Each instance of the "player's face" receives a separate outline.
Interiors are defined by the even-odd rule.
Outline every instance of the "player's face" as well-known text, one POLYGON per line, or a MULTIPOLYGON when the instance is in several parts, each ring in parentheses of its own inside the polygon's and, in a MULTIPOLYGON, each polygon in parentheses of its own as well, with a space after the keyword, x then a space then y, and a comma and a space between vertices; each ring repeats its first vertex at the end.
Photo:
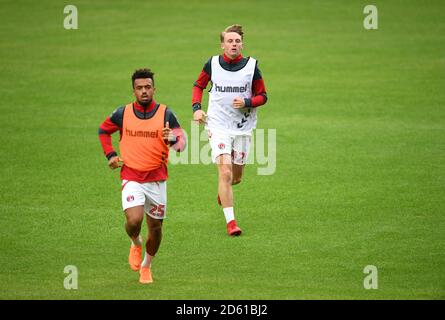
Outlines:
POLYGON ((148 78, 144 79, 135 79, 134 84, 134 95, 136 98, 137 102, 141 105, 148 105, 151 101, 153 97, 155 90, 152 79, 148 78))
POLYGON ((238 33, 233 32, 229 32, 224 34, 224 42, 221 43, 221 47, 226 55, 227 56, 233 59, 240 55, 243 48, 243 43, 241 37, 238 33))

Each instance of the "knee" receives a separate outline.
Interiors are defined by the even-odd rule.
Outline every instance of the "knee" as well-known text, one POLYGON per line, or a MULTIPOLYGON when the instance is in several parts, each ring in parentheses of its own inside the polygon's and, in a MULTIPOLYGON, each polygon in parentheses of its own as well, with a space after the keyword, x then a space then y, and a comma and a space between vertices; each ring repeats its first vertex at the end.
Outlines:
POLYGON ((232 171, 228 168, 220 168, 219 173, 219 177, 220 181, 222 181, 230 184, 231 182, 232 184, 232 171))
POLYGON ((142 220, 135 218, 128 218, 127 221, 127 226, 132 229, 140 228, 142 223, 142 220))
POLYGON ((149 230, 150 236, 158 237, 162 235, 162 224, 160 223, 156 223, 156 224, 149 226, 149 230))
POLYGON ((236 164, 234 165, 232 181, 232 185, 236 185, 240 183, 241 183, 243 174, 244 165, 236 165, 236 164))

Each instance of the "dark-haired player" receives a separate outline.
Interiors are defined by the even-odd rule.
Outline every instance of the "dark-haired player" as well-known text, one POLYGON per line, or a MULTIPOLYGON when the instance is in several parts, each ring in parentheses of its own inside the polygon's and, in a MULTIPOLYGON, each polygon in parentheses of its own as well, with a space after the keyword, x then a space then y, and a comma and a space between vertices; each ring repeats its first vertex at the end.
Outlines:
POLYGON ((140 283, 149 283, 153 281, 151 273, 151 261, 158 251, 162 237, 162 225, 167 209, 167 198, 166 181, 168 177, 167 166, 170 147, 179 152, 184 150, 186 142, 184 134, 173 112, 165 105, 156 103, 153 98, 155 91, 154 74, 148 69, 137 69, 132 76, 133 92, 136 100, 124 106, 119 107, 99 126, 99 138, 111 169, 121 168, 120 174, 122 182, 122 203, 126 218, 125 229, 131 240, 129 262, 131 269, 140 272, 140 283), (142 252, 143 242, 140 232, 144 216, 147 215, 148 237, 146 243, 144 259, 142 261, 142 252), (116 131, 120 131, 120 157, 113 147, 111 136, 116 131))

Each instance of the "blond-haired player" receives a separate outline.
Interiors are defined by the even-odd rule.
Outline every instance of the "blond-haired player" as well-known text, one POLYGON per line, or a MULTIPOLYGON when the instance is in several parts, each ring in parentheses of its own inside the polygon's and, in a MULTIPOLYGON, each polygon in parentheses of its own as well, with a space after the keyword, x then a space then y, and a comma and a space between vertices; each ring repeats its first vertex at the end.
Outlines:
POLYGON ((257 108, 267 102, 267 95, 264 82, 256 59, 242 56, 244 32, 241 25, 233 25, 226 28, 220 35, 220 47, 224 53, 212 57, 206 62, 193 88, 192 95, 193 119, 199 123, 205 123, 208 134, 212 152, 212 159, 218 169, 218 202, 222 207, 226 221, 227 233, 232 236, 237 236, 241 234, 241 230, 238 226, 235 218, 232 185, 240 184, 243 174, 243 170, 247 160, 250 144, 250 138, 257 121, 257 108), (201 108, 201 103, 203 91, 211 80, 212 84, 209 94, 209 100, 207 114, 201 108))

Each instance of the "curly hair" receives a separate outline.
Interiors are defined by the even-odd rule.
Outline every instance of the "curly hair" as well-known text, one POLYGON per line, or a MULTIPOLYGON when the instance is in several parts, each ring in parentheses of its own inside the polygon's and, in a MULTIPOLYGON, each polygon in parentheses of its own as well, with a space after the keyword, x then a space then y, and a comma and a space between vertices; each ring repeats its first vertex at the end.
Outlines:
POLYGON ((146 78, 152 79, 153 85, 154 87, 154 74, 150 69, 146 68, 136 69, 132 76, 132 84, 134 89, 134 81, 137 79, 148 79, 146 78))

